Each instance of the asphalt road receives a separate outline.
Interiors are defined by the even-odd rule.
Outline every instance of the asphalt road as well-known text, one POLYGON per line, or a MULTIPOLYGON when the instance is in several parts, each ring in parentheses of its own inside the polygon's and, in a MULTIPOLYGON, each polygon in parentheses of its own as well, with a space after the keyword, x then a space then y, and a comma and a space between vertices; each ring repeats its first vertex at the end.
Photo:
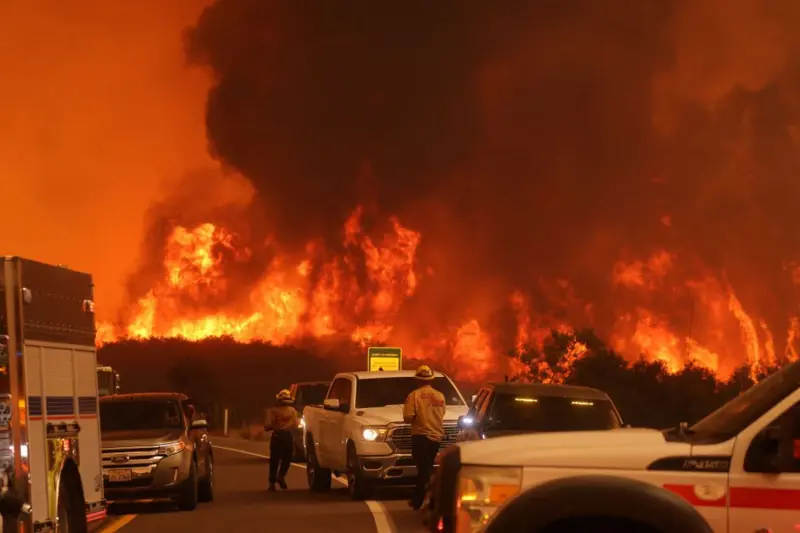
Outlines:
POLYGON ((151 533, 185 531, 194 533, 213 532, 231 533, 272 531, 290 533, 421 533, 427 530, 422 525, 420 515, 407 507, 408 491, 400 489, 381 491, 375 501, 358 502, 348 499, 343 481, 334 481, 332 492, 325 494, 313 494, 307 489, 306 472, 301 466, 293 465, 287 477, 288 491, 267 493, 268 444, 215 437, 215 502, 201 505, 193 512, 180 512, 169 504, 156 502, 112 505, 109 510, 110 520, 101 531, 105 533, 151 533))

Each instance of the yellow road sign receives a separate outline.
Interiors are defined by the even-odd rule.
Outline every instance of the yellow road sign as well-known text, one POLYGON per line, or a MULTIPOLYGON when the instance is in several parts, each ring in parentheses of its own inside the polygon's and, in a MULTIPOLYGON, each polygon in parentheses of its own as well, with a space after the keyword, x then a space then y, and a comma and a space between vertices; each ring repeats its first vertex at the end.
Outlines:
POLYGON ((372 372, 379 371, 397 371, 402 370, 402 349, 398 347, 368 347, 368 370, 372 372))

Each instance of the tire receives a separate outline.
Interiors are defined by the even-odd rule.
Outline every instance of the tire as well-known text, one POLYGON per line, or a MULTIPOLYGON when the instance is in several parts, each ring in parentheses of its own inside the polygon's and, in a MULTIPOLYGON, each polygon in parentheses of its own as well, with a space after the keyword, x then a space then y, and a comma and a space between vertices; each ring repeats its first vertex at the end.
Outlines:
POLYGON ((351 499, 356 500, 361 500, 368 499, 374 491, 374 487, 363 475, 359 467, 357 455, 353 446, 349 444, 347 456, 347 467, 346 474, 348 482, 348 493, 351 499))
POLYGON ((309 489, 313 492, 327 492, 331 489, 332 479, 332 475, 331 470, 320 468, 317 464, 313 443, 309 443, 308 448, 307 466, 306 470, 309 489))
POLYGON ((197 508, 199 497, 198 491, 199 487, 197 469, 197 464, 195 459, 193 459, 190 469, 190 473, 185 481, 177 500, 177 505, 180 510, 187 511, 192 511, 197 508))
POLYGON ((206 475, 200 482, 198 488, 198 501, 204 503, 212 502, 214 499, 214 463, 212 455, 208 455, 206 459, 206 475))
POLYGON ((57 520, 56 533, 87 533, 88 527, 84 506, 83 497, 83 492, 79 482, 75 480, 71 470, 64 470, 59 485, 59 490, 57 508, 57 520))
POLYGON ((587 533, 660 533, 651 527, 623 518, 616 518, 594 517, 592 518, 574 518, 561 521, 546 527, 543 533, 572 533, 575 531, 579 531, 587 533))

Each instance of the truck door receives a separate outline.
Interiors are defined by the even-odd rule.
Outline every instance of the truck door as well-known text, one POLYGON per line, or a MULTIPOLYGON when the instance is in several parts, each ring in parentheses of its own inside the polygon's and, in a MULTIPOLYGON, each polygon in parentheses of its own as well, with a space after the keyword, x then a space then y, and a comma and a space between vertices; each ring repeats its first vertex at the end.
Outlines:
MULTIPOLYGON (((337 442, 342 439, 345 413, 325 410, 320 420, 319 427, 322 433, 319 437, 319 451, 324 458, 323 465, 339 468, 339 463, 344 461, 344 456, 340 450, 344 448, 337 442)), ((344 377, 334 379, 327 397, 331 399, 338 399, 341 405, 350 404, 350 397, 352 393, 352 384, 350 380, 344 377)))
POLYGON ((348 378, 342 378, 342 383, 339 389, 339 400, 343 410, 342 412, 332 412, 330 417, 331 451, 333 460, 332 464, 339 469, 343 471, 346 465, 347 420, 349 413, 349 407, 355 404, 352 399, 353 391, 353 382, 348 378))
POLYGON ((728 498, 729 508, 729 533, 751 533, 756 531, 791 532, 797 531, 800 523, 800 390, 778 404, 763 417, 740 434, 735 443, 731 463, 728 498))

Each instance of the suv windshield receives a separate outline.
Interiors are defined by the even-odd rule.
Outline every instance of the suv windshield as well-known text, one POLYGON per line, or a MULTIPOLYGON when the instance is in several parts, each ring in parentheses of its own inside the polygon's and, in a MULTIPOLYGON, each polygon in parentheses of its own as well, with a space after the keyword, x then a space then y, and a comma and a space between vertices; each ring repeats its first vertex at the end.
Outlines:
POLYGON ((176 400, 167 400, 100 401, 100 423, 102 431, 155 429, 183 429, 184 424, 179 405, 176 400))
POLYGON ((542 396, 534 398, 511 394, 499 394, 494 398, 491 413, 492 421, 491 430, 544 432, 601 430, 619 428, 621 424, 619 418, 610 401, 606 400, 587 400, 565 397, 542 396))
POLYGON ((797 389, 800 384, 800 362, 795 362, 783 368, 752 387, 701 420, 689 429, 689 433, 700 439, 728 439, 737 435, 770 409, 797 389))
MULTIPOLYGON (((356 403, 357 408, 381 407, 388 405, 403 405, 407 397, 417 386, 417 380, 412 377, 398 377, 385 379, 362 379, 358 380, 356 403)), ((431 382, 431 386, 443 394, 447 405, 454 406, 460 406, 465 405, 456 389, 446 377, 437 377, 431 382)))
POLYGON ((312 385, 299 385, 298 388, 296 398, 296 403, 303 406, 314 405, 321 405, 325 398, 329 388, 329 384, 314 384, 312 385))

